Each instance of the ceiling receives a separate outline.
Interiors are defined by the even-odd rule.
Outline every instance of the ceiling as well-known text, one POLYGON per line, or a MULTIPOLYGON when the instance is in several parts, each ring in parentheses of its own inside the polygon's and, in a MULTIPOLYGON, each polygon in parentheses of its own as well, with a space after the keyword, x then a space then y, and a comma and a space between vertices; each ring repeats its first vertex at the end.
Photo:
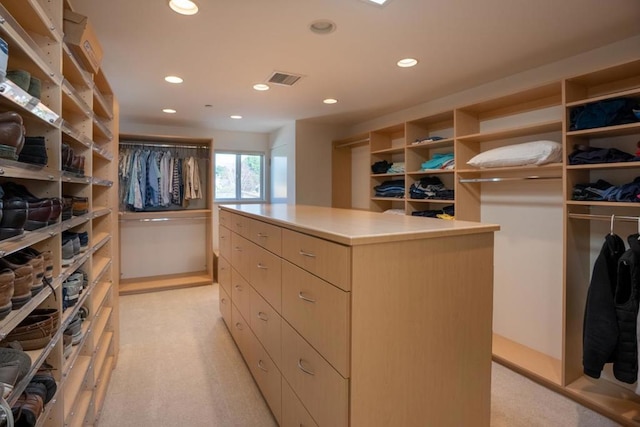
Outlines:
POLYGON ((360 0, 195 0, 201 12, 193 16, 178 15, 169 8, 166 0, 72 0, 73 9, 90 17, 105 53, 102 67, 120 103, 121 121, 237 131, 270 132, 293 120, 314 118, 320 121, 348 124, 379 116, 640 34, 640 1, 634 0, 391 0, 383 8, 360 0), (274 70, 305 75, 292 87, 272 85, 269 91, 257 92, 251 86, 266 81, 274 70), (309 31, 309 24, 319 19, 330 19, 338 28, 330 34, 319 35, 309 31), (419 64, 412 68, 398 68, 395 62, 406 57, 418 58, 419 64), (175 86, 164 81, 165 75, 179 75, 185 82, 175 86), (331 105, 321 103, 324 98, 337 98, 339 103, 331 105), (170 115, 162 112, 162 108, 174 108, 178 113, 170 115), (230 115, 243 115, 241 120, 230 119, 230 115))

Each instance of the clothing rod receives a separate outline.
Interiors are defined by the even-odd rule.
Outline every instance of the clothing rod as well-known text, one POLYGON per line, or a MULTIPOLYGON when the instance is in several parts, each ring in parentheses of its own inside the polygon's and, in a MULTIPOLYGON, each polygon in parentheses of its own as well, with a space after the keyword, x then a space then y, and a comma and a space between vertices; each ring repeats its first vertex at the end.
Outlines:
POLYGON ((211 219, 207 216, 200 216, 198 217, 190 217, 170 218, 166 217, 160 218, 120 218, 118 222, 127 222, 131 221, 144 222, 162 222, 166 221, 185 220, 196 220, 211 219))
POLYGON ((342 144, 338 145, 335 146, 336 149, 345 148, 354 145, 356 145, 364 143, 367 143, 371 140, 368 138, 364 138, 366 139, 363 139, 355 141, 342 144))
POLYGON ((209 150, 209 146, 205 145, 194 145, 172 144, 152 143, 148 143, 140 142, 142 143, 134 142, 120 142, 119 145, 123 146, 141 147, 145 147, 152 146, 150 147, 171 148, 198 149, 209 150))
POLYGON ((637 223, 640 219, 640 217, 627 216, 609 215, 585 214, 573 213, 569 213, 569 218, 580 219, 596 220, 605 221, 611 221, 613 216, 614 221, 631 222, 637 223))
POLYGON ((541 180, 562 179, 562 176, 528 176, 526 177, 503 177, 481 178, 468 178, 470 179, 460 178, 459 181, 461 183, 471 183, 494 182, 510 181, 531 180, 541 180))

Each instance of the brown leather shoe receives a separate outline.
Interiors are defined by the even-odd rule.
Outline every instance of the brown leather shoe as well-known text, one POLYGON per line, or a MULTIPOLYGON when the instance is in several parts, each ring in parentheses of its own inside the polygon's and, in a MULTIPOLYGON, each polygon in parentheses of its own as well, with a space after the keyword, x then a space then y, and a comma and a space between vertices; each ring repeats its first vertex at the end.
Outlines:
POLYGON ((32 295, 31 293, 31 289, 33 285, 34 279, 33 267, 29 264, 19 265, 9 262, 6 258, 0 259, 0 269, 10 268, 15 273, 14 286, 14 294, 12 298, 12 307, 14 310, 20 308, 30 300, 32 295))
POLYGON ((72 212, 74 216, 79 216, 88 213, 89 206, 89 202, 87 197, 73 197, 72 212))
POLYGON ((31 426, 35 426, 38 418, 42 412, 44 407, 43 397, 36 393, 29 393, 25 391, 18 399, 11 409, 14 417, 14 421, 15 425, 31 426))
POLYGON ((0 157, 13 160, 17 160, 20 152, 24 144, 25 131, 22 117, 16 112, 12 111, 8 111, 0 114, 0 157))
POLYGON ((44 286, 43 280, 45 268, 44 263, 44 256, 41 254, 35 255, 25 251, 20 251, 7 256, 6 259, 10 262, 16 265, 23 265, 27 264, 33 266, 33 283, 31 289, 32 296, 34 296, 42 290, 44 286))
POLYGON ((4 268, 0 273, 0 319, 2 319, 10 313, 12 308, 12 304, 11 300, 13 296, 14 290, 14 283, 15 275, 13 271, 8 268, 4 268))

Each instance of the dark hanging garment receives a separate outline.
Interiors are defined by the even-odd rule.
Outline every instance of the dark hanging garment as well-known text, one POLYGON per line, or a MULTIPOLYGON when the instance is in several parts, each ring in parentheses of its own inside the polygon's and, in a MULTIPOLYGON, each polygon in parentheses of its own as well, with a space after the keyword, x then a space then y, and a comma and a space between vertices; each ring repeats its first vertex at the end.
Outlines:
POLYGON ((617 283, 614 298, 619 332, 613 367, 614 377, 620 381, 631 384, 635 383, 638 377, 638 351, 636 329, 639 303, 638 286, 640 282, 640 243, 637 233, 628 237, 629 248, 620 258, 618 262, 617 283))
POLYGON ((599 378, 605 363, 612 362, 618 341, 618 323, 614 299, 617 276, 618 262, 625 250, 624 242, 620 237, 614 234, 610 234, 605 237, 605 241, 599 255, 594 264, 591 281, 588 291, 585 311, 583 333, 583 366, 585 375, 595 378, 599 378))

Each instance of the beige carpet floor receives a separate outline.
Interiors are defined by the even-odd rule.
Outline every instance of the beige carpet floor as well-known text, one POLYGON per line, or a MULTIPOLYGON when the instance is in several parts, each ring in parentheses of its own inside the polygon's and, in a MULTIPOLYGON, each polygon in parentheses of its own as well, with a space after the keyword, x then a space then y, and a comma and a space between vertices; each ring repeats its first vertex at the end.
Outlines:
MULTIPOLYGON (((118 364, 113 373, 99 425, 101 427, 274 427, 276 424, 220 316, 218 308, 218 289, 215 285, 120 297, 121 346, 118 364)), ((499 365, 493 363, 491 427, 610 427, 618 424, 499 365)))

